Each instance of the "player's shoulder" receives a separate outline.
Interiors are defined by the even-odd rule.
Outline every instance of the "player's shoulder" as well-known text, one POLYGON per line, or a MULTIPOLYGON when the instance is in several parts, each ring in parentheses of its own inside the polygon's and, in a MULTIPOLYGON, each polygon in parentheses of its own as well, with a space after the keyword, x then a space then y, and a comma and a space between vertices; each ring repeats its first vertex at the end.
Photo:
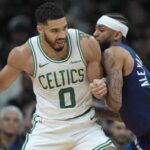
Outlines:
POLYGON ((104 51, 104 57, 106 55, 110 55, 114 57, 123 59, 124 58, 128 56, 129 54, 129 52, 125 50, 126 49, 120 46, 117 46, 113 45, 111 46, 104 51))
POLYGON ((123 63, 126 57, 126 55, 123 51, 121 47, 117 46, 110 46, 110 47, 104 50, 103 55, 105 61, 108 60, 106 61, 112 62, 113 62, 113 63, 118 65, 123 63))
POLYGON ((94 57, 101 57, 101 50, 99 45, 95 38, 93 36, 82 31, 77 29, 69 29, 69 32, 76 32, 77 35, 78 33, 79 43, 80 44, 83 55, 87 63, 89 60, 96 58, 94 57))
POLYGON ((28 59, 29 59, 32 54, 31 55, 31 51, 27 42, 26 43, 20 46, 14 47, 9 54, 8 59, 8 64, 15 67, 16 68, 21 68, 19 69, 23 68, 23 67, 26 63, 28 59))
POLYGON ((130 54, 128 50, 125 48, 121 46, 116 46, 114 45, 109 48, 113 51, 115 51, 113 52, 119 55, 123 55, 126 56, 130 54))
POLYGON ((94 45, 99 46, 98 42, 97 41, 93 36, 94 35, 91 35, 85 32, 78 29, 69 28, 68 31, 68 32, 70 35, 74 35, 77 36, 77 39, 78 37, 81 44, 82 45, 86 45, 90 46, 94 45))
POLYGON ((18 57, 22 56, 25 57, 27 55, 31 54, 31 50, 27 42, 23 44, 19 46, 14 47, 11 51, 10 54, 10 55, 13 54, 14 55, 15 53, 15 56, 20 56, 18 57))

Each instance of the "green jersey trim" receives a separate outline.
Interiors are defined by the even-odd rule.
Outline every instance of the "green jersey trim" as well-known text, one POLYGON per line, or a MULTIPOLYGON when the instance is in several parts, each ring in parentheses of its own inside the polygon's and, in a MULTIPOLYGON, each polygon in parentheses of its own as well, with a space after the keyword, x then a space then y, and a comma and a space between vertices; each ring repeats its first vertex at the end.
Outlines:
POLYGON ((81 49, 80 37, 80 33, 79 32, 81 31, 76 30, 76 32, 77 44, 81 58, 83 62, 85 65, 86 67, 87 65, 87 64, 84 57, 82 47, 81 49))
MULTIPOLYGON (((31 130, 30 131, 30 135, 36 127, 37 121, 35 120, 37 116, 36 114, 34 117, 33 115, 33 121, 32 119, 33 126, 31 130)), ((29 140, 29 134, 27 134, 26 137, 25 141, 21 150, 25 150, 27 144, 29 140)))
POLYGON ((35 78, 36 77, 37 69, 37 61, 35 53, 34 47, 31 41, 31 38, 30 40, 29 38, 28 43, 31 49, 32 53, 32 57, 34 64, 34 68, 33 75, 31 75, 35 78))
POLYGON ((92 107, 91 107, 84 112, 78 116, 71 118, 65 120, 69 120, 81 117, 86 114, 90 112, 92 109, 92 107))
POLYGON ((63 60, 56 60, 51 58, 47 55, 42 47, 40 36, 38 36, 37 40, 39 48, 46 59, 54 63, 62 63, 66 61, 70 58, 72 50, 71 42, 70 37, 70 36, 68 33, 67 39, 68 43, 67 41, 68 45, 69 49, 68 47, 68 53, 67 57, 63 60))
POLYGON ((109 138, 107 141, 102 144, 101 144, 93 149, 94 150, 103 150, 112 144, 112 142, 109 138))

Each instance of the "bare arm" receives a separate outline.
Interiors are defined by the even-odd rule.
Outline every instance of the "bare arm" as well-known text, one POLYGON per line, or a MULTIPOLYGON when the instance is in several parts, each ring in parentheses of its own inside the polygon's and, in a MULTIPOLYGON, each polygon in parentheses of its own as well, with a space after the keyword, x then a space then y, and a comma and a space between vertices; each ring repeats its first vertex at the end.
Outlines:
POLYGON ((27 52, 26 46, 24 44, 23 46, 17 47, 16 47, 13 49, 11 51, 8 57, 7 64, 0 72, 0 91, 3 90, 4 90, 10 86, 16 79, 21 72, 24 71, 25 71, 25 67, 27 62, 29 58, 29 55, 25 52, 27 52))
POLYGON ((87 64, 87 75, 88 79, 91 84, 90 83, 90 87, 95 81, 96 80, 100 79, 102 80, 99 80, 98 85, 99 83, 99 90, 97 94, 99 98, 101 98, 105 96, 107 92, 107 90, 106 85, 104 80, 102 79, 101 78, 103 77, 103 70, 101 64, 101 50, 98 43, 94 37, 92 36, 90 36, 82 32, 80 34, 81 45, 85 59, 85 60, 87 64))
POLYGON ((115 49, 112 48, 110 49, 105 50, 104 55, 104 65, 107 76, 108 94, 106 98, 107 104, 109 108, 113 111, 118 112, 122 104, 122 93, 123 79, 122 75, 123 61, 122 57, 120 56, 118 51, 115 49))
POLYGON ((98 117, 99 115, 99 117, 107 120, 111 120, 122 121, 122 120, 119 113, 117 113, 110 111, 108 107, 106 106, 102 106, 100 107, 95 107, 96 113, 98 117))
POLYGON ((15 60, 15 52, 13 52, 17 49, 14 48, 10 53, 8 57, 7 65, 0 71, 0 90, 4 90, 10 86, 8 85, 11 85, 16 78, 20 73, 22 71, 17 68, 15 68, 14 63, 14 61, 18 62, 17 61, 17 59, 15 60))
POLYGON ((102 68, 100 63, 101 61, 101 50, 98 43, 97 42, 93 37, 89 35, 82 32, 80 32, 80 39, 81 45, 83 52, 85 60, 87 64, 87 75, 90 82, 91 82, 95 79, 97 79, 101 78, 103 73, 102 72, 102 68))

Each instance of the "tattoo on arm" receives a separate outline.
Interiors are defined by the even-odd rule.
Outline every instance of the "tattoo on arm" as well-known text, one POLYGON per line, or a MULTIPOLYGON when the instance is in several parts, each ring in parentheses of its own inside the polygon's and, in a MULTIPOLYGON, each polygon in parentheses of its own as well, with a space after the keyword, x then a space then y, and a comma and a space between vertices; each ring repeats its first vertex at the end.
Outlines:
POLYGON ((115 68, 113 69, 112 69, 110 73, 109 72, 107 76, 108 80, 108 85, 110 89, 110 91, 109 91, 113 100, 118 103, 120 103, 122 99, 122 86, 123 84, 122 77, 119 76, 122 76, 121 70, 116 68, 115 68))
POLYGON ((118 67, 117 67, 115 62, 115 58, 113 54, 109 52, 105 52, 104 59, 104 64, 107 75, 107 80, 109 92, 109 97, 111 97, 111 99, 117 103, 121 103, 122 101, 122 89, 123 83, 122 74, 122 70, 118 67))
POLYGON ((81 39, 85 38, 89 39, 90 37, 91 36, 83 32, 79 32, 80 36, 80 40, 83 40, 81 39))

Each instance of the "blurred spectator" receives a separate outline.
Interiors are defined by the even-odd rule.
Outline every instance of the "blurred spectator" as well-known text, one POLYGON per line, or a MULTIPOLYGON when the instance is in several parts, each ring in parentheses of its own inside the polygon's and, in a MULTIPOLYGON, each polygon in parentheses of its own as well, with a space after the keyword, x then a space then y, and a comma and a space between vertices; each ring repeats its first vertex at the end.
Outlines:
POLYGON ((112 140, 115 145, 116 145, 117 149, 118 150, 123 150, 127 144, 134 140, 134 138, 135 138, 133 133, 128 129, 126 127, 124 123, 122 122, 114 121, 110 124, 109 125, 109 130, 108 128, 111 138, 112 136, 112 140))
POLYGON ((93 18, 96 18, 91 16, 93 15, 91 14, 95 13, 95 3, 93 1, 89 0, 81 0, 83 1, 77 0, 72 0, 72 5, 70 6, 72 6, 68 12, 67 17, 69 24, 70 25, 87 33, 92 33, 91 26, 92 22, 93 23, 95 23, 95 19, 94 22, 93 22, 93 18))
POLYGON ((4 144, 0 142, 0 150, 9 150, 7 148, 4 144))
POLYGON ((7 106, 3 108, 2 108, 0 112, 0 121, 1 125, 0 134, 0 138, 2 143, 5 144, 8 149, 9 150, 21 150, 22 144, 23 144, 23 140, 22 140, 21 136, 20 136, 23 130, 23 117, 22 113, 17 107, 13 106, 7 106))
POLYGON ((27 41, 30 35, 31 21, 29 17, 24 15, 18 15, 12 18, 11 19, 8 24, 8 30, 9 34, 8 36, 9 44, 9 48, 7 49, 12 49, 13 47, 18 46, 22 44, 27 41))
POLYGON ((32 81, 31 80, 27 74, 23 74, 22 82, 22 86, 23 88, 22 92, 20 96, 21 100, 20 98, 20 106, 24 116, 24 129, 25 133, 28 133, 30 130, 32 126, 32 118, 35 108, 36 103, 34 102, 36 102, 35 99, 36 99, 34 94, 33 91, 32 81))
POLYGON ((6 90, 0 93, 0 108, 7 104, 10 99, 18 98, 19 95, 22 91, 22 85, 21 80, 22 82, 22 76, 19 76, 13 84, 6 90))
MULTIPOLYGON (((1 58, 1 61, 6 63, 3 63, 3 65, 6 65, 8 55, 10 51, 13 47, 18 46, 22 44, 27 41, 30 35, 30 28, 31 22, 29 17, 23 15, 20 15, 13 17, 8 24, 8 32, 9 30, 8 38, 9 44, 6 45, 4 49, 6 50, 3 53, 3 58, 1 58)), ((1 106, 2 106, 10 99, 18 97, 22 90, 22 86, 21 79, 22 81, 22 76, 19 76, 15 82, 5 91, 0 94, 1 106)))
MULTIPOLYGON (((30 130, 32 126, 32 120, 33 114, 35 111, 35 105, 36 105, 35 101, 32 101, 28 102, 27 104, 27 102, 24 104, 22 109, 24 116, 24 121, 23 119, 24 125, 24 131, 25 133, 29 133, 30 130)), ((27 99, 31 97, 29 97, 25 100, 27 101, 30 99, 27 99)))
MULTIPOLYGON (((127 38, 130 45, 134 47, 141 58, 148 68, 150 69, 150 22, 148 18, 150 17, 150 2, 147 0, 129 0, 123 1, 117 0, 113 1, 107 0, 64 0, 66 1, 60 0, 12 0, 14 1, 6 0, 0 0, 0 48, 0 69, 4 67, 7 61, 8 54, 13 47, 18 46, 27 41, 29 37, 36 34, 36 27, 34 15, 33 13, 35 8, 40 4, 49 1, 55 2, 59 4, 64 7, 69 24, 69 27, 76 28, 80 29, 90 34, 92 34, 94 30, 96 21, 101 14, 112 12, 120 12, 126 15, 130 23, 130 27, 129 34, 127 38)), ((20 107, 23 112, 25 119, 24 118, 25 126, 25 132, 29 131, 31 127, 31 123, 32 113, 34 112, 35 104, 35 95, 34 97, 31 81, 31 79, 24 74, 18 78, 9 89, 4 92, 0 92, 0 108, 7 104, 14 104, 20 107)), ((100 118, 101 123, 106 130, 106 132, 109 125, 108 121, 103 120, 102 122, 100 118)), ((105 105, 105 101, 100 101, 101 105, 105 105)), ((98 103, 94 105, 99 105, 98 103)), ((106 113, 105 111, 103 115, 106 113)))

